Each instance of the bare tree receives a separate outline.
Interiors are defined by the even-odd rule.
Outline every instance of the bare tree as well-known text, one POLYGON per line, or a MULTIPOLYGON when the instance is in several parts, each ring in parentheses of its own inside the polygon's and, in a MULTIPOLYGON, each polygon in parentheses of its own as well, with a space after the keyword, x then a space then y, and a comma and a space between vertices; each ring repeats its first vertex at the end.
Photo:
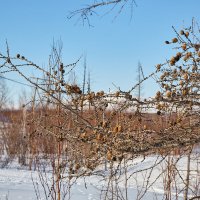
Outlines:
POLYGON ((0 77, 0 109, 1 109, 7 104, 8 98, 8 87, 7 87, 3 76, 1 74, 0 77))
MULTIPOLYGON (((142 190, 138 187, 139 194, 138 199, 142 198, 147 191, 163 173, 163 171, 156 175, 156 180, 152 182, 150 180, 154 168, 160 163, 167 158, 168 154, 173 159, 173 154, 177 149, 184 152, 191 146, 200 142, 199 95, 199 67, 200 59, 199 28, 196 32, 193 28, 186 28, 178 32, 174 29, 176 37, 165 43, 175 45, 176 54, 164 63, 157 65, 155 71, 145 77, 140 77, 139 82, 128 91, 124 91, 120 90, 107 93, 103 91, 93 91, 89 87, 87 92, 84 86, 82 90, 76 81, 69 81, 70 74, 80 59, 73 63, 66 65, 62 60, 61 48, 53 48, 53 53, 47 69, 43 68, 21 55, 11 56, 7 45, 6 55, 0 54, 0 59, 3 68, 6 72, 10 70, 17 73, 32 85, 37 88, 39 107, 30 109, 35 112, 26 112, 26 126, 28 134, 28 144, 32 152, 38 157, 42 155, 51 163, 53 175, 51 185, 48 191, 52 198, 57 199, 62 199, 61 189, 63 181, 68 180, 68 188, 77 178, 93 175, 99 175, 103 177, 107 185, 107 189, 103 188, 105 199, 119 199, 128 199, 128 189, 127 191, 128 180, 135 172, 130 175, 128 174, 132 168, 130 161, 141 157, 145 160, 147 156, 158 155, 152 166, 146 169, 136 170, 138 172, 146 172, 141 175, 147 181, 142 184, 146 189, 142 190), (144 81, 154 76, 161 89, 153 97, 146 100, 135 98, 130 93, 136 90, 144 81), (35 79, 24 73, 23 68, 25 65, 36 70, 40 76, 35 79), (125 195, 123 194, 119 185, 121 177, 125 177, 125 195), (98 167, 104 166, 106 160, 107 164, 107 177, 104 172, 98 170, 98 167), (139 105, 140 112, 136 112, 139 105)), ((167 194, 166 197, 172 198, 171 190, 172 188, 171 180, 175 180, 176 170, 174 163, 168 160, 167 164, 165 180, 167 194)), ((188 179, 189 175, 185 178, 181 175, 183 182, 188 179)), ((189 196, 189 189, 185 196, 189 196)), ((190 181, 186 181, 188 186, 189 187, 190 181)), ((86 80, 85 77, 83 83, 85 85, 86 80)), ((36 104, 30 101, 34 107, 36 104)), ((70 196, 70 187, 68 193, 70 196)))
POLYGON ((102 1, 96 0, 91 3, 80 9, 78 9, 69 13, 68 18, 70 19, 75 16, 78 16, 80 21, 81 19, 82 21, 83 25, 86 21, 88 25, 91 25, 90 21, 90 17, 93 15, 98 15, 98 13, 96 10, 101 10, 101 8, 108 8, 106 12, 104 15, 109 13, 115 9, 117 10, 117 12, 114 18, 115 18, 123 11, 125 7, 129 7, 131 10, 131 15, 132 17, 133 7, 137 5, 135 0, 104 0, 102 1))

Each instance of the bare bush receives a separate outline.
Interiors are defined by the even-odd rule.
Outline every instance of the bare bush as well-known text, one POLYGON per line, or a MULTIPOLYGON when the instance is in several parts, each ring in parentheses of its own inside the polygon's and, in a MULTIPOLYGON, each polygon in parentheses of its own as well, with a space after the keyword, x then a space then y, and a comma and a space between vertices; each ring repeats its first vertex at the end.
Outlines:
POLYGON ((184 186, 180 192, 177 186, 177 171, 176 164, 179 160, 178 156, 187 154, 189 147, 199 143, 200 139, 199 130, 199 78, 200 46, 197 32, 193 28, 185 28, 178 33, 175 29, 176 37, 165 43, 176 45, 176 55, 163 64, 158 64, 154 72, 142 80, 128 91, 119 90, 112 93, 106 93, 102 91, 95 92, 90 90, 86 93, 77 83, 69 81, 69 75, 79 60, 66 66, 62 61, 61 48, 53 47, 52 54, 49 61, 49 65, 46 70, 19 54, 11 58, 8 46, 6 55, 0 54, 1 65, 6 71, 14 71, 35 87, 35 94, 29 104, 29 109, 26 110, 26 118, 18 118, 13 125, 13 130, 26 130, 18 135, 11 132, 6 143, 9 154, 25 155, 31 154, 30 169, 33 161, 36 161, 40 174, 41 181, 44 186, 47 196, 59 200, 70 193, 71 186, 77 178, 95 175, 102 176, 107 186, 103 190, 102 199, 128 199, 128 180, 135 174, 141 173, 145 181, 142 188, 138 187, 138 194, 137 199, 142 199, 147 192, 163 174, 165 199, 173 199, 172 188, 175 188, 177 199, 181 192, 185 191, 185 200, 189 195, 190 182, 189 180, 190 164, 188 159, 188 174, 183 178, 184 186), (150 77, 155 77, 161 88, 154 97, 147 99, 139 99, 132 96, 132 92, 143 82, 150 77), (142 157, 145 159, 155 154, 158 159, 145 169, 137 169, 131 175, 129 170, 135 169, 130 162, 142 157), (41 172, 41 165, 44 172, 48 166, 43 166, 40 161, 41 155, 51 163, 52 181, 50 185, 41 172), (42 77, 32 78, 23 72, 25 65, 36 70, 42 77), (163 161, 165 166, 157 175, 155 180, 151 181, 152 174, 163 161), (19 151, 12 149, 13 141, 19 142, 19 151), (125 182, 123 193, 120 185, 122 176, 125 182), (62 194, 62 188, 67 189, 62 194), (22 128, 15 128, 22 124, 22 128), (22 120, 21 124, 17 120, 22 120))

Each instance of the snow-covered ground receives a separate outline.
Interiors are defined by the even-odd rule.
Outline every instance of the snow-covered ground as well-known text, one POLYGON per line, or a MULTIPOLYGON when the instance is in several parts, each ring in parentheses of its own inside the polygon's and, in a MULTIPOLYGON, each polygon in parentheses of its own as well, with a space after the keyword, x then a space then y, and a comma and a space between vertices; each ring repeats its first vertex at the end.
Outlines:
MULTIPOLYGON (((38 178, 38 173, 36 172, 32 172, 28 170, 21 170, 10 168, 8 169, 1 169, 0 172, 0 199, 2 200, 6 199, 13 200, 30 200, 37 199, 37 197, 34 188, 32 179, 32 177, 34 181, 39 183, 38 178)), ((99 198, 95 195, 99 192, 91 185, 88 185, 86 190, 84 183, 82 181, 75 183, 75 184, 72 190, 71 198, 76 200, 80 199, 83 200, 90 199, 90 200, 99 198)), ((45 199, 42 188, 40 188, 41 199, 45 199)))
MULTIPOLYGON (((37 172, 31 172, 27 170, 9 169, 1 169, 0 172, 0 200, 33 200, 37 199, 37 197, 35 193, 31 176, 33 177, 33 179, 37 180, 37 172)), ((75 183, 72 189, 71 194, 71 199, 74 200, 96 200, 100 199, 100 190, 96 189, 98 188, 98 179, 96 178, 87 178, 87 187, 86 189, 84 181, 80 179, 80 180, 75 183)), ((132 199, 136 199, 137 190, 134 188, 129 187, 128 192, 130 197, 131 195, 132 199)), ((153 193, 149 192, 147 200, 148 199, 153 199, 154 195, 153 193)), ((45 198, 43 194, 43 190, 41 188, 40 190, 41 195, 40 198, 41 200, 45 198)))
MULTIPOLYGON (((137 199, 137 197, 142 197, 142 199, 163 199, 164 189, 163 183, 166 177, 167 171, 163 172, 166 167, 166 161, 169 161, 170 157, 160 163, 162 157, 151 156, 143 160, 143 158, 138 158, 133 161, 129 161, 127 171, 127 177, 130 177, 127 183, 127 192, 129 199, 137 199), (145 195, 143 197, 142 195, 146 188, 148 189, 145 195), (151 166, 153 166, 156 165, 152 170, 151 166), (149 170, 142 171, 147 168, 149 170)), ((0 200, 19 200, 24 199, 29 200, 42 199, 40 200, 46 199, 38 177, 38 172, 20 168, 16 164, 12 164, 6 168, 0 169, 0 200), (34 183, 39 189, 40 196, 38 199, 34 187, 34 183)), ((78 179, 73 185, 71 190, 71 194, 70 196, 72 200, 96 200, 100 199, 101 189, 106 187, 107 181, 102 181, 102 177, 98 176, 90 176, 92 177, 82 178, 78 179)), ((186 169, 187 157, 183 157, 178 161, 176 166, 179 168, 179 172, 182 178, 185 178, 186 169)), ((182 180, 178 179, 179 175, 176 174, 177 185, 174 185, 172 193, 176 194, 175 189, 180 189, 183 185, 182 180)), ((124 175, 121 175, 118 181, 121 189, 122 193, 125 193, 125 189, 124 175)), ((191 163, 191 171, 197 169, 198 165, 198 160, 194 157, 191 163)), ((199 173, 195 172, 191 173, 190 180, 195 182, 200 179, 196 179, 199 173)), ((178 194, 178 199, 182 199, 183 195, 183 191, 178 194)), ((122 165, 120 173, 123 174, 125 169, 122 165)), ((106 175, 109 176, 109 170, 106 175)), ((50 177, 50 173, 46 175, 50 177)))

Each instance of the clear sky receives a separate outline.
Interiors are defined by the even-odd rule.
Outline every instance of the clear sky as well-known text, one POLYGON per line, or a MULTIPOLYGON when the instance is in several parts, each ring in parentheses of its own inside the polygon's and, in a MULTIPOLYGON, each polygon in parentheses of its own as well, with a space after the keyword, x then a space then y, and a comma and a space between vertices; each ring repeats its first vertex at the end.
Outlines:
MULTIPOLYGON (((14 55, 18 52, 41 66, 47 65, 52 43, 60 38, 63 42, 63 59, 66 64, 73 62, 79 58, 82 54, 87 53, 87 65, 91 73, 91 82, 93 90, 98 90, 103 89, 107 91, 114 88, 112 83, 114 83, 122 89, 127 90, 136 83, 138 60, 142 63, 144 74, 147 75, 154 70, 156 64, 164 62, 173 52, 170 46, 164 44, 165 40, 172 39, 175 35, 172 29, 172 25, 179 29, 184 26, 191 25, 192 17, 199 21, 200 0, 136 0, 138 6, 133 8, 132 19, 130 21, 131 11, 128 6, 118 17, 113 23, 113 18, 116 14, 117 10, 103 17, 92 17, 91 22, 94 27, 82 26, 82 23, 76 23, 77 19, 76 17, 70 20, 67 19, 68 12, 83 7, 86 3, 93 2, 92 0, 20 0, 0 0, 0 51, 5 50, 5 42, 7 38, 12 55, 14 55)), ((156 89, 156 85, 152 79, 143 85, 143 93, 146 97, 152 96, 156 89)), ((83 59, 77 66, 77 75, 81 83, 83 72, 83 59)), ((22 87, 18 85, 8 82, 12 95, 19 91, 22 87)), ((21 79, 13 74, 7 74, 6 77, 21 81, 21 79)))

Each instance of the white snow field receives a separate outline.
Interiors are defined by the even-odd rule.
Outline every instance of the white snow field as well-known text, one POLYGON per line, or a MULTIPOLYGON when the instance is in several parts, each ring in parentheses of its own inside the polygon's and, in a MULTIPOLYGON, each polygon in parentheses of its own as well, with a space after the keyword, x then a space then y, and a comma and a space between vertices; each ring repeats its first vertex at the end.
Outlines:
MULTIPOLYGON (((163 158, 160 156, 152 156, 144 159, 142 158, 138 158, 133 161, 129 161, 129 166, 127 169, 126 167, 128 180, 126 184, 128 189, 127 191, 128 199, 132 200, 137 199, 143 199, 147 200, 156 199, 162 199, 165 192, 165 185, 163 184, 166 179, 166 175, 167 171, 163 170, 166 168, 166 160, 169 161, 172 157, 167 158, 165 161, 160 162, 163 158), (151 166, 155 166, 156 166, 152 170, 151 166), (139 170, 141 172, 134 173, 139 170), (144 191, 145 195, 143 196, 144 191), (148 169, 144 171, 144 169, 148 169)), ((30 171, 26 169, 19 168, 19 165, 15 164, 11 164, 4 168, 0 169, 0 200, 35 200, 39 199, 41 200, 46 199, 43 188, 41 186, 38 175, 38 171, 30 171), (33 181, 38 186, 39 190, 39 196, 37 196, 33 185, 33 181)), ((75 200, 99 200, 102 196, 101 189, 106 188, 108 181, 102 181, 102 176, 91 176, 86 178, 80 178, 76 181, 72 187, 71 192, 70 199, 75 200)), ((172 188, 172 194, 174 194, 171 199, 183 199, 184 192, 179 190, 184 187, 183 182, 180 178, 185 179, 186 175, 187 163, 187 157, 183 156, 181 159, 177 159, 172 161, 177 161, 176 166, 179 170, 178 174, 176 174, 176 184, 172 188)), ((191 161, 190 169, 191 171, 190 179, 190 183, 193 182, 194 188, 199 184, 200 186, 200 172, 197 170, 199 161, 195 154, 191 161)), ((121 175, 118 181, 119 183, 118 185, 121 189, 122 193, 125 193, 125 186, 124 175, 121 175)), ((198 194, 192 193, 192 190, 188 192, 191 197, 198 194)), ((109 171, 105 172, 101 169, 101 173, 107 174, 109 176, 109 171)), ((124 170, 123 165, 119 173, 123 174, 124 170)), ((50 177, 51 174, 45 174, 50 177)), ((68 197, 64 198, 68 200, 68 197)), ((113 199, 117 199, 115 196, 113 199)))
MULTIPOLYGON (((9 169, 1 169, 0 172, 0 200, 33 200, 38 199, 35 193, 31 176, 36 180, 38 180, 37 176, 37 172, 31 172, 27 170, 9 169)), ((72 188, 71 197, 72 200, 96 200, 100 199, 100 191, 96 188, 98 188, 98 179, 93 177, 94 178, 87 178, 87 190, 85 187, 85 181, 81 180, 77 181, 72 188)), ((136 197, 136 193, 137 193, 136 189, 130 187, 128 190, 129 192, 129 196, 133 197, 134 200, 136 197)), ((42 195, 43 191, 44 190, 40 189, 41 196, 40 197, 41 200, 45 199, 44 195, 42 195)), ((150 195, 153 197, 153 194, 150 195)))

